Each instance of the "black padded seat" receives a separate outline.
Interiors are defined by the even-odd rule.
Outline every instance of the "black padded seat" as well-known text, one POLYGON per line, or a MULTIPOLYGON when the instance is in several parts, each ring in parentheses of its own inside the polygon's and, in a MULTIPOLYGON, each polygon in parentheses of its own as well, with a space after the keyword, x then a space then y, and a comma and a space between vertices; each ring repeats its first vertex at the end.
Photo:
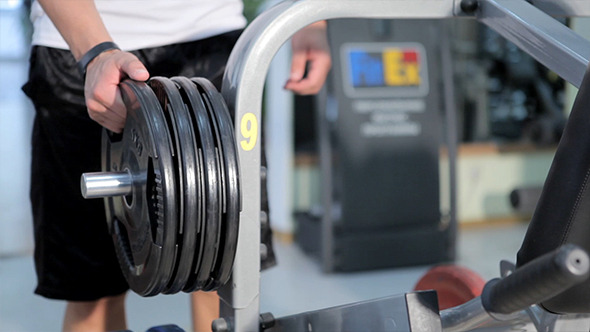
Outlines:
MULTIPOLYGON (((517 265, 521 266, 544 253, 551 251, 566 243, 574 243, 590 253, 590 65, 587 69, 558 147, 541 195, 521 248, 517 256, 517 265)), ((568 290, 561 294, 542 303, 543 308, 556 313, 590 313, 590 280, 568 290)))

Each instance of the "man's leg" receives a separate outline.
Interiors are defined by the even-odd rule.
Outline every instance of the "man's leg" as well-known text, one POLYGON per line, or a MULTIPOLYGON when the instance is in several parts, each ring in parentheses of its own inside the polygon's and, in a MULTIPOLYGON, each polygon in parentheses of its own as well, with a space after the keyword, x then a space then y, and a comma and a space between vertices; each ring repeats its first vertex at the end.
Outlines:
POLYGON ((84 101, 84 81, 78 70, 76 61, 70 51, 46 47, 36 46, 31 50, 29 79, 22 89, 34 104, 36 113, 32 137, 31 187, 30 194, 34 225, 35 245, 35 268, 38 281, 35 293, 47 298, 68 301, 67 310, 64 320, 63 330, 84 330, 88 331, 125 328, 124 293, 130 288, 121 272, 106 221, 104 203, 100 200, 86 200, 81 197, 79 186, 80 174, 93 170, 99 170, 101 166, 100 156, 102 128, 89 118, 84 101), (97 328, 90 328, 84 323, 99 321, 97 328))
POLYGON ((208 292, 199 291, 191 293, 191 304, 192 314, 193 330, 196 332, 207 332, 211 331, 212 321, 218 318, 220 314, 219 311, 220 301, 217 292, 208 292))
POLYGON ((63 331, 70 332, 81 331, 85 332, 100 331, 113 331, 126 330, 127 327, 125 309, 125 299, 126 293, 115 296, 105 297, 95 301, 71 301, 67 303, 63 326, 63 331))

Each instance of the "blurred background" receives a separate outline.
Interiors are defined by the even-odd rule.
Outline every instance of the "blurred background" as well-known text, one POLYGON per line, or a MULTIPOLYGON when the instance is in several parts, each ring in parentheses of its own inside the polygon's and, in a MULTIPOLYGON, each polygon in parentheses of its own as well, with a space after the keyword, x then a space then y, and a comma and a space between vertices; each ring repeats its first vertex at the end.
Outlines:
MULTIPOLYGON (((497 276, 499 259, 514 260, 549 167, 577 90, 495 33, 471 20, 430 21, 336 20, 328 24, 334 65, 327 87, 319 96, 299 97, 281 90, 289 70, 288 44, 277 55, 268 76, 264 110, 269 171, 271 219, 279 265, 262 273, 261 309, 279 316, 409 291, 431 265, 452 261, 471 268, 486 279, 497 276), (371 75, 384 69, 378 59, 384 54, 395 56, 395 52, 409 54, 409 63, 420 67, 419 83, 391 83, 373 80, 371 75), (406 105, 393 113, 382 104, 406 105), (371 251, 371 259, 359 260, 359 251, 371 251), (330 234, 323 234, 321 223, 332 224, 330 234), (321 248, 327 237, 334 243, 334 248, 321 248), (450 54, 451 64, 440 57, 443 52, 450 54), (450 93, 444 89, 445 83, 454 85, 450 93), (447 44, 440 41, 442 32, 449 39, 447 44), (449 97, 455 108, 448 108, 449 97), (410 246, 420 240, 421 247, 410 246), (451 111, 457 119, 448 119, 451 111), (413 106, 406 104, 409 95, 413 106)), ((60 329, 64 304, 34 296, 35 276, 32 261, 32 223, 28 195, 30 160, 30 136, 34 110, 20 89, 27 77, 30 32, 27 3, 21 0, 0 0, 0 331, 54 331, 60 329)), ((153 325, 173 323, 190 330, 188 295, 182 294, 144 299, 132 294, 129 298, 130 330, 142 331, 153 325)), ((562 23, 590 39, 590 21, 586 18, 562 19, 562 23)), ((261 0, 245 1, 245 13, 251 20, 264 5, 261 0)))

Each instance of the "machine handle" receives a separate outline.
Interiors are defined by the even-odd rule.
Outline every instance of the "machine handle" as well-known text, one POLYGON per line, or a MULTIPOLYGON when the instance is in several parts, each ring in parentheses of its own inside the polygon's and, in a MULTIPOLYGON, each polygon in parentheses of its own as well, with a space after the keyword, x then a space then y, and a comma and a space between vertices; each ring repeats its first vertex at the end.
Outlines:
POLYGON ((531 305, 540 303, 555 296, 569 288, 588 279, 590 275, 590 258, 584 250, 573 244, 567 244, 555 250, 539 257, 531 261, 503 279, 493 279, 486 284, 481 296, 482 303, 485 310, 491 313, 510 314, 527 308, 531 305))

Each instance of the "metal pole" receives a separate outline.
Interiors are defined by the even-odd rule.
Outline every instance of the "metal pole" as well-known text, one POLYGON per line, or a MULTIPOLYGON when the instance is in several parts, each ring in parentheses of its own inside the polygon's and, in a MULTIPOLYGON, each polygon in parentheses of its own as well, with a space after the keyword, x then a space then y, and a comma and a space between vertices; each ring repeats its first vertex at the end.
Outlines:
MULTIPOLYGON (((582 37, 544 12, 525 1, 503 0, 481 0, 476 15, 477 19, 516 45, 531 56, 564 79, 579 88, 590 59, 590 41, 582 37)), ((581 14, 590 15, 586 12, 581 14)))
POLYGON ((437 0, 363 0, 308 0, 306 1, 285 1, 262 13, 246 30, 236 44, 228 61, 223 82, 222 93, 234 117, 237 143, 239 147, 240 171, 243 191, 238 246, 231 283, 222 288, 219 292, 222 299, 222 314, 233 313, 231 325, 235 331, 257 331, 259 327, 260 254, 260 135, 262 98, 265 78, 272 59, 279 49, 295 32, 316 21, 334 18, 395 18, 444 18, 453 16, 453 2, 437 0))
POLYGON ((133 179, 130 173, 124 171, 122 172, 100 172, 86 173, 82 174, 80 183, 81 187, 81 191, 84 198, 100 198, 118 196, 124 196, 132 194, 133 183, 133 179))

